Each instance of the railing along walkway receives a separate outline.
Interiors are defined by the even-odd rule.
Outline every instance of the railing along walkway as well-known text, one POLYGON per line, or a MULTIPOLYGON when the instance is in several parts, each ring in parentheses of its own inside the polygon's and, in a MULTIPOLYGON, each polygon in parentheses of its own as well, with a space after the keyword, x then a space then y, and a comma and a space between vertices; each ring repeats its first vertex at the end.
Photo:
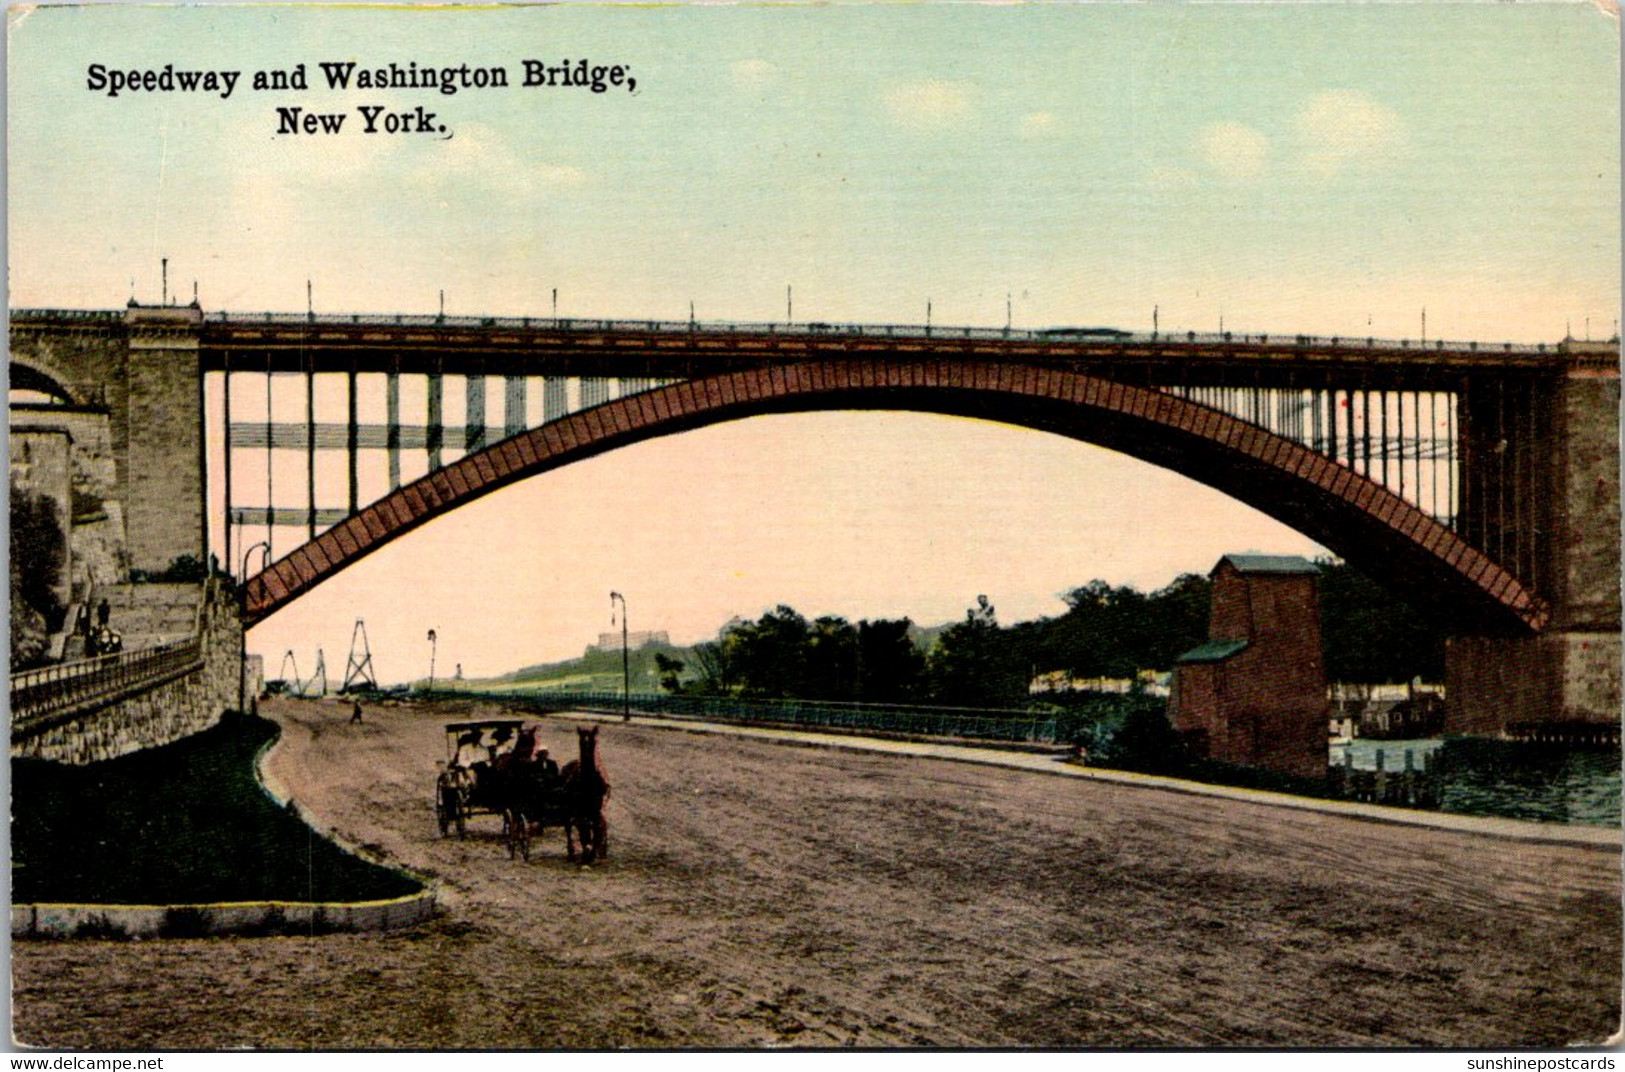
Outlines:
POLYGON ((13 739, 25 738, 59 724, 79 714, 149 690, 175 678, 203 668, 202 617, 204 606, 212 596, 206 590, 194 613, 192 635, 187 639, 152 647, 83 659, 11 674, 10 707, 13 739))
POLYGON ((117 653, 18 673, 12 676, 10 691, 12 737, 27 737, 89 708, 100 706, 151 688, 179 676, 203 668, 202 641, 195 636, 190 639, 143 650, 117 653))
POLYGON ((580 691, 437 689, 433 695, 440 699, 471 698, 498 700, 520 707, 571 707, 612 712, 627 708, 641 714, 812 729, 1044 745, 1068 744, 1076 740, 1083 726, 1093 719, 1147 705, 1161 707, 1166 701, 1156 697, 1102 695, 1090 705, 1090 718, 1076 712, 1042 713, 1016 709, 991 709, 674 695, 659 693, 633 693, 627 702, 619 692, 580 691))

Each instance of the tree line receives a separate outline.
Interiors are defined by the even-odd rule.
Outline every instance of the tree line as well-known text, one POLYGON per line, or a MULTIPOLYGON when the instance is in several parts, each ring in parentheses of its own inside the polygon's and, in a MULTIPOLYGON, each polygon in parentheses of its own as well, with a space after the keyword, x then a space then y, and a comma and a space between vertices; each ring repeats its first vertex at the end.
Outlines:
MULTIPOLYGON (((1003 626, 985 595, 924 652, 916 642, 918 631, 909 618, 851 622, 837 615, 810 619, 782 604, 755 620, 732 624, 716 640, 695 646, 689 664, 667 655, 655 656, 664 687, 671 691, 765 699, 792 699, 1001 708, 1027 707, 1030 681, 1039 674, 1063 670, 1071 678, 1133 679, 1141 670, 1172 670, 1181 654, 1206 641, 1211 583, 1205 575, 1187 574, 1150 593, 1096 579, 1064 594, 1065 614, 1003 626)), ((1444 632, 1345 563, 1322 560, 1319 582, 1326 667, 1330 680, 1368 683, 1443 679, 1444 632)))

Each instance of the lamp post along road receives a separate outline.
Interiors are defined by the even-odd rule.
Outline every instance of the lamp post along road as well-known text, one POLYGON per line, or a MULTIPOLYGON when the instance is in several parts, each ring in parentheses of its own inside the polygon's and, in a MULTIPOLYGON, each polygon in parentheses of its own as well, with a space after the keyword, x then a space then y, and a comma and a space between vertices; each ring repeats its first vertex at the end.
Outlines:
POLYGON ((247 628, 244 623, 247 617, 246 613, 248 561, 256 550, 262 550, 262 572, 269 566, 270 554, 270 545, 268 541, 261 541, 249 547, 244 553, 239 578, 240 605, 239 610, 239 632, 240 640, 239 663, 239 711, 246 713, 248 707, 246 693, 246 636, 247 628))
POLYGON ((623 721, 630 721, 629 659, 627 611, 625 598, 618 592, 612 591, 610 595, 612 606, 612 626, 613 624, 613 610, 616 600, 620 601, 620 613, 623 636, 622 650, 623 660, 623 721))
POLYGON ((428 691, 433 692, 435 673, 435 661, 437 650, 437 634, 435 629, 429 629, 427 635, 427 639, 431 645, 431 659, 428 680, 428 691))

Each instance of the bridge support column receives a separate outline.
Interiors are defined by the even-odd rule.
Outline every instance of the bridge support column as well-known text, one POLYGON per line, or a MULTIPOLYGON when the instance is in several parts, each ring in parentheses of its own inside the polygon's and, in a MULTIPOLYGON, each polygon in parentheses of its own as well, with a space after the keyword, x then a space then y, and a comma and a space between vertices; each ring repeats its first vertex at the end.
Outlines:
POLYGON ((1553 608, 1546 630, 1536 637, 1465 637, 1452 639, 1447 654, 1448 731, 1484 735, 1523 734, 1545 728, 1612 727, 1617 734, 1621 711, 1621 638, 1619 433, 1620 381, 1615 348, 1565 343, 1566 371, 1538 400, 1536 417, 1552 434, 1538 437, 1542 456, 1525 459, 1539 478, 1524 492, 1545 501, 1529 504, 1543 523, 1537 533, 1535 575, 1539 591, 1553 608))
POLYGON ((204 561, 207 536, 204 508, 203 384, 199 356, 202 315, 198 307, 128 307, 125 316, 128 333, 127 375, 128 379, 126 531, 131 567, 152 573, 162 572, 183 554, 204 561))

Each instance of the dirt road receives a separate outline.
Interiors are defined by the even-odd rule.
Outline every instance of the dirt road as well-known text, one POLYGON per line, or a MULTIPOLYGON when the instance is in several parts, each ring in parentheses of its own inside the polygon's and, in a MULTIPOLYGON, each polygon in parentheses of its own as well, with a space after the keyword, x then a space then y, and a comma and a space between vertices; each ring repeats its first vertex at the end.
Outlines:
MULTIPOLYGON (((308 938, 16 943, 14 953, 14 1030, 20 1041, 74 1048, 961 1046, 1511 1046, 1601 1042, 1620 1019, 1621 915, 1618 850, 1531 845, 1002 769, 615 725, 604 728, 601 751, 612 785, 609 861, 585 869, 567 863, 556 830, 529 864, 508 861, 493 819, 476 820, 469 841, 439 839, 430 807, 441 720, 470 710, 377 709, 355 727, 342 705, 285 702, 267 708, 286 730, 268 769, 322 825, 439 881, 447 913, 437 922, 405 933, 308 938)), ((562 760, 575 754, 570 722, 548 722, 543 739, 562 760)))

